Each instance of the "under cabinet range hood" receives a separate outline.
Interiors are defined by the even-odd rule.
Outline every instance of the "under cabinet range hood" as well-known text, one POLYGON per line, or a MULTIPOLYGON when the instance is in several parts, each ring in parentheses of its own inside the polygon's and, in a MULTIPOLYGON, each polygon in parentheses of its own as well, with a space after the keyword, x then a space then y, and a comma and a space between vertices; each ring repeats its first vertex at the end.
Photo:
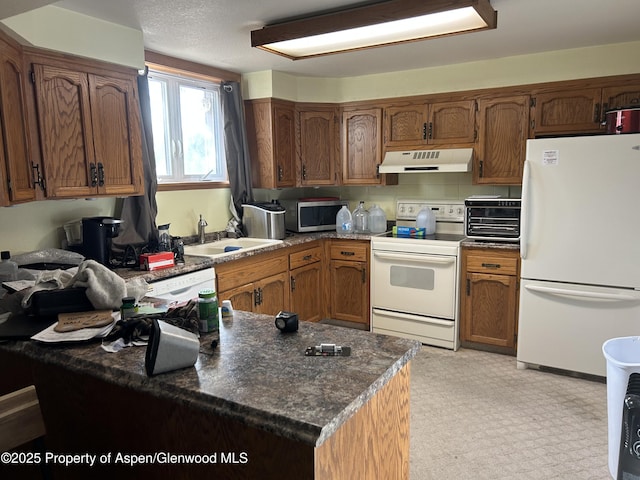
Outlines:
POLYGON ((422 150, 400 151, 390 151, 386 153, 383 161, 379 168, 379 173, 401 173, 420 172, 424 173, 437 172, 470 172, 473 155, 473 148, 461 148, 459 149, 422 150))

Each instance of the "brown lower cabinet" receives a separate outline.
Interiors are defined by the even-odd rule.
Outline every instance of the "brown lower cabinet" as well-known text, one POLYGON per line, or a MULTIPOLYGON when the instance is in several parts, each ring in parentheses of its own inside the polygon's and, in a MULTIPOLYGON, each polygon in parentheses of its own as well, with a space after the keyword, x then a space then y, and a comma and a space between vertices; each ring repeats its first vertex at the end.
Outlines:
POLYGON ((316 322, 324 318, 329 318, 369 325, 369 241, 322 239, 215 265, 219 301, 230 300, 234 309, 275 316, 280 311, 296 312, 300 320, 316 322))
POLYGON ((512 354, 516 354, 518 302, 519 288, 519 251, 509 249, 479 248, 463 248, 461 270, 461 324, 460 328, 461 342, 463 346, 474 347, 512 354))
POLYGON ((369 326, 369 242, 353 240, 332 240, 330 246, 330 317, 333 319, 361 323, 369 326))
POLYGON ((216 266, 216 272, 219 301, 226 300, 231 300, 234 309, 271 315, 276 315, 279 311, 286 310, 289 304, 289 288, 288 265, 286 253, 280 250, 248 257, 222 264, 216 266))

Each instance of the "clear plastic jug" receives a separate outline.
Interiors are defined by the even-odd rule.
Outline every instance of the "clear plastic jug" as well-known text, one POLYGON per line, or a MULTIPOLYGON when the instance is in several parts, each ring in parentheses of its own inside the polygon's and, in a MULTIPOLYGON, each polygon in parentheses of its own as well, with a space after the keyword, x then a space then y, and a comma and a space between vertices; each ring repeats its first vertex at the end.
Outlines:
POLYGON ((337 233, 351 233, 353 230, 353 224, 352 215, 346 205, 343 205, 336 215, 336 229, 337 233))
POLYGON ((364 205, 364 201, 360 201, 358 207, 354 210, 353 215, 353 224, 355 233, 369 233, 369 212, 365 209, 364 205))
POLYGON ((425 228, 425 235, 431 235, 435 234, 436 226, 436 220, 435 213, 429 207, 425 206, 419 212, 416 218, 416 228, 425 228))
POLYGON ((369 209, 369 228, 372 233, 382 233, 386 231, 387 227, 387 221, 386 216, 383 210, 375 204, 369 209))

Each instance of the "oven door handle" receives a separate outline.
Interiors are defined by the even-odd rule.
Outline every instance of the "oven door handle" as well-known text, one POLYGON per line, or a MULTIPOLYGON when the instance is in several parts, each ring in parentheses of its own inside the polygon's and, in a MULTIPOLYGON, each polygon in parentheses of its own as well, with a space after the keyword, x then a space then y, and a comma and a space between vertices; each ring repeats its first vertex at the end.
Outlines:
POLYGON ((383 252, 379 251, 374 251, 372 256, 386 260, 415 261, 421 263, 425 263, 445 265, 456 263, 456 257, 452 256, 446 257, 427 255, 404 254, 383 252))
MULTIPOLYGON (((396 312, 391 312, 374 308, 372 310, 374 314, 381 316, 385 316, 391 318, 396 318, 424 322, 426 317, 404 313, 396 312)), ((450 327, 454 326, 454 320, 445 320, 439 319, 432 317, 428 317, 428 323, 435 324, 450 327)))

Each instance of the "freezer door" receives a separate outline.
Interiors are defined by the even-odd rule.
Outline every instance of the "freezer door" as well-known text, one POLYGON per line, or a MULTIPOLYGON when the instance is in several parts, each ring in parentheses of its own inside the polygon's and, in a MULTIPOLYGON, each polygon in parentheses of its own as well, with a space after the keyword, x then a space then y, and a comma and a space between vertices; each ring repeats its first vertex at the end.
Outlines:
POLYGON ((602 344, 609 338, 640 335, 640 292, 633 290, 574 285, 562 283, 521 280, 517 356, 518 362, 540 365, 600 376, 606 376, 606 363, 602 353, 602 344))
POLYGON ((525 278, 610 286, 640 288, 640 224, 637 220, 637 207, 640 203, 639 185, 640 173, 640 134, 581 137, 528 140, 522 195, 521 277, 525 278))

